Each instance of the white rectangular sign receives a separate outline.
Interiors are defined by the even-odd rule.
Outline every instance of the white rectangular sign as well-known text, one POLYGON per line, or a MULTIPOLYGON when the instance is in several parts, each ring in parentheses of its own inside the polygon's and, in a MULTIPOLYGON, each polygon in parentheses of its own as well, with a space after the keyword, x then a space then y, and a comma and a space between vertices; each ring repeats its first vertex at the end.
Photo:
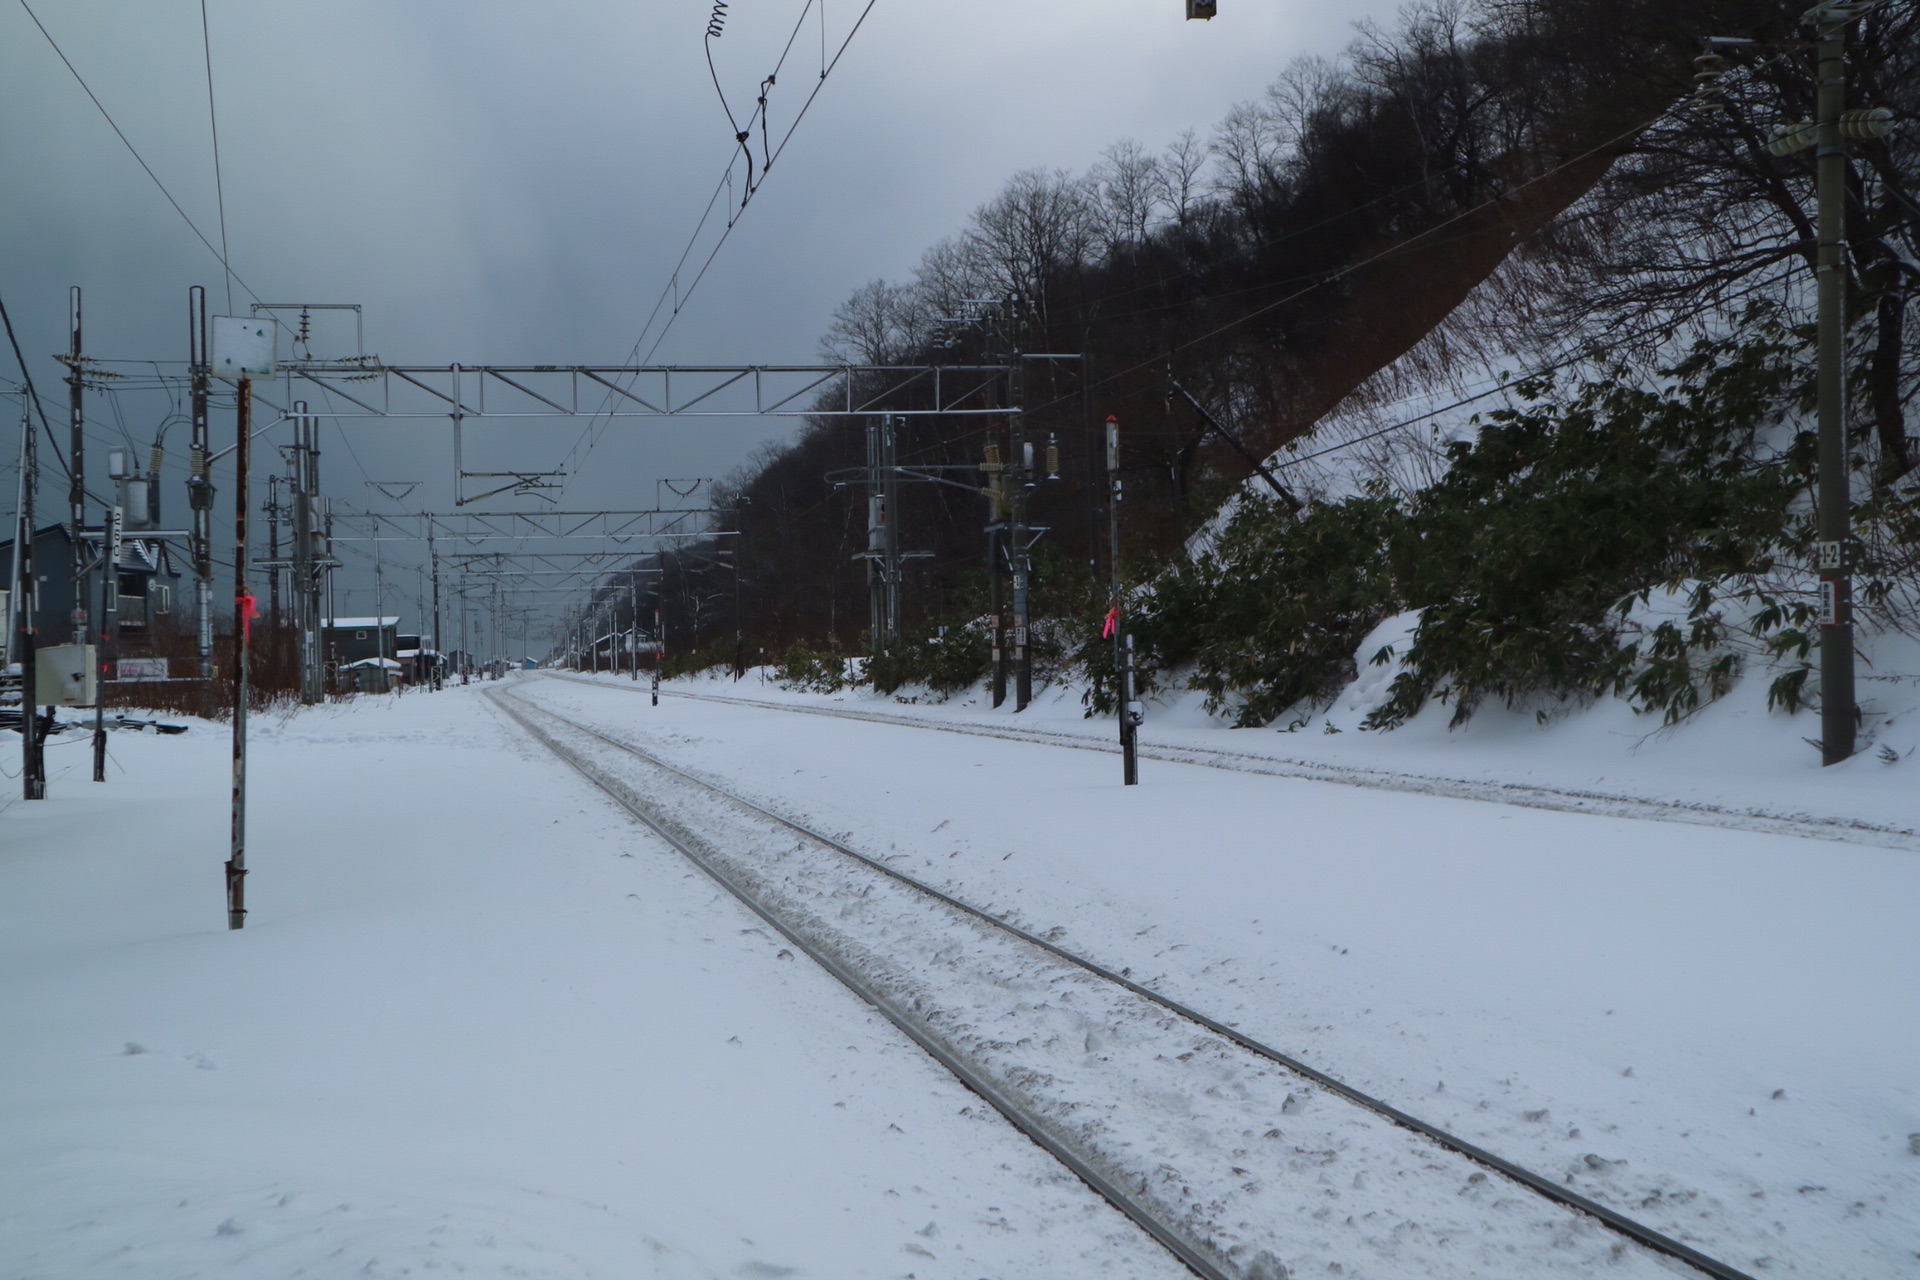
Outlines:
POLYGON ((270 319, 216 316, 212 318, 211 371, 214 376, 231 379, 274 376, 276 353, 276 324, 270 319))

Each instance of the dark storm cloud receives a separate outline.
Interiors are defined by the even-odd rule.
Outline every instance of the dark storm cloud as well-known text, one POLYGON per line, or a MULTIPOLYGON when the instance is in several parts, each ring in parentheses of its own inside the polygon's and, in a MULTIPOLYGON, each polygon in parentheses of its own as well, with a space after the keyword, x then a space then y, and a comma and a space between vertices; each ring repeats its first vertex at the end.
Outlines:
MULTIPOLYGON (((368 349, 395 363, 617 362, 629 356, 734 149, 702 48, 708 4, 445 0, 208 0, 229 260, 261 300, 361 303, 368 349)), ((1036 166, 1084 170, 1122 136, 1157 149, 1187 127, 1206 133, 1234 102, 1255 97, 1293 56, 1337 51, 1378 1, 1356 8, 1235 0, 1213 24, 1183 22, 1181 0, 987 0, 942 4, 878 0, 768 180, 653 358, 659 363, 809 362, 835 305, 868 279, 907 277, 924 249, 951 233, 1015 171, 1036 166)), ((226 312, 227 284, 217 263, 95 110, 17 0, 0 0, 1 290, 61 435, 67 286, 85 288, 87 354, 103 359, 183 361, 187 287, 205 284, 216 312, 226 312)), ((204 236, 221 240, 197 0, 28 0, 53 36, 204 236)), ((804 0, 735 0, 713 54, 723 93, 743 120, 766 74, 793 40, 768 106, 776 145, 865 6, 850 0, 806 9, 804 0)), ((787 423, 698 421, 615 425, 563 499, 568 507, 651 506, 659 477, 726 475, 787 423)), ((405 509, 451 505, 451 446, 446 426, 349 421, 324 429, 326 487, 342 505, 392 508, 368 479, 422 480, 405 509)), ((468 467, 553 469, 580 435, 574 423, 545 422, 491 435, 468 467)), ((117 408, 143 449, 170 406, 164 398, 127 395, 117 408)), ((92 447, 121 439, 109 399, 90 398, 92 447)), ((341 608, 373 609, 358 567, 345 577, 341 608)), ((715 225, 679 279, 682 292, 711 246, 715 225)), ((381 554, 411 565, 421 550, 393 545, 381 554)), ((182 430, 170 436, 170 470, 185 457, 182 430)), ((231 439, 231 419, 216 419, 215 444, 231 439)), ((254 299, 236 283, 235 311, 254 299)))

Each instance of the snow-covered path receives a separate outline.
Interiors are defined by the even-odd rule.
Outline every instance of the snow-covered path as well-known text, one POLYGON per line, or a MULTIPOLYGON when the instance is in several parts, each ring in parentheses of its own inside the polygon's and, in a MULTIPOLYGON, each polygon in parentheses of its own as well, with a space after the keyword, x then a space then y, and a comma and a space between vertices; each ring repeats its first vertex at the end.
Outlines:
MULTIPOLYGON (((224 930, 226 733, 212 725, 174 739, 116 735, 114 781, 87 783, 85 745, 55 747, 49 801, 0 808, 0 1276, 389 1273, 457 1265, 485 1274, 721 1276, 1172 1276, 1177 1266, 821 974, 787 958, 756 922, 493 714, 475 687, 255 720, 248 929, 224 930)), ((1531 810, 1155 763, 1139 789, 1119 788, 1115 761, 1092 753, 803 716, 516 677, 535 697, 646 738, 666 754, 1085 950, 1375 1093, 1758 1274, 1893 1277, 1920 1266, 1920 1088, 1920 939, 1909 925, 1920 861, 1905 851, 1531 810)))
POLYGON ((1180 1266, 821 973, 790 959, 756 921, 486 709, 476 690, 369 700, 254 724, 248 928, 229 934, 220 902, 226 832, 227 738, 218 725, 170 739, 115 735, 113 781, 90 784, 85 743, 53 747, 49 800, 0 812, 0 1277, 398 1275, 438 1269, 484 1275, 607 1277, 1182 1275, 1180 1266))

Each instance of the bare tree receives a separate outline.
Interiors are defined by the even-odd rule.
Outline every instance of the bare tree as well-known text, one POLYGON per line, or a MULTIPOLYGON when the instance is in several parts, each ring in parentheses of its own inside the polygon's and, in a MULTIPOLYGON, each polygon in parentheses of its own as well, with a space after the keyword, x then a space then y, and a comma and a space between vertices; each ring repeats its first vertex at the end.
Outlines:
POLYGON ((919 289, 876 280, 862 286, 836 309, 819 349, 828 361, 847 364, 890 364, 908 359, 924 345, 931 329, 919 289))
MULTIPOLYGON (((1686 101, 1644 130, 1599 187, 1555 228, 1566 280, 1552 300, 1561 317, 1587 327, 1656 335, 1666 326, 1702 313, 1714 324, 1752 298, 1769 299, 1792 315, 1809 306, 1816 252, 1813 150, 1777 157, 1765 147, 1773 128, 1810 117, 1816 88, 1810 58, 1756 56, 1729 71, 1716 88, 1713 111, 1686 101)), ((1875 479, 1883 484, 1911 470, 1917 461, 1906 423, 1920 380, 1910 354, 1908 315, 1920 262, 1920 140, 1898 128, 1889 137, 1852 143, 1846 234, 1850 314, 1867 381, 1857 404, 1876 447, 1875 479)), ((1920 111, 1920 7, 1910 2, 1886 6, 1857 27, 1849 55, 1849 105, 1884 105, 1905 121, 1920 111)))
POLYGON ((1062 278, 1086 264, 1096 237, 1094 202, 1085 183, 1060 170, 1027 170, 1015 175, 997 197, 976 211, 963 239, 996 295, 1018 294, 1029 301, 1041 323, 1046 323, 1062 278))
POLYGON ((1254 212, 1256 206, 1272 201, 1282 186, 1282 163, 1287 143, 1278 122, 1265 103, 1243 102, 1235 105, 1217 127, 1210 150, 1222 165, 1215 178, 1215 190, 1245 212, 1254 212))
POLYGON ((938 242, 926 251, 915 270, 915 288, 921 308, 936 324, 940 318, 956 316, 964 312, 966 299, 983 296, 991 288, 969 240, 964 237, 949 237, 938 242))
POLYGON ((1095 196, 1094 208, 1104 249, 1110 254, 1142 244, 1162 205, 1162 193, 1165 188, 1160 161, 1133 139, 1124 139, 1109 146, 1088 177, 1095 196))
POLYGON ((1208 145, 1200 140, 1195 130, 1189 128, 1181 133, 1168 147, 1159 161, 1156 172, 1160 201, 1168 210, 1174 224, 1183 230, 1190 225, 1200 190, 1200 183, 1210 156, 1208 145))
POLYGON ((1348 110, 1360 101, 1354 82, 1344 63, 1320 55, 1295 58, 1267 88, 1261 108, 1281 150, 1281 163, 1293 170, 1327 159, 1333 125, 1345 119, 1348 110))

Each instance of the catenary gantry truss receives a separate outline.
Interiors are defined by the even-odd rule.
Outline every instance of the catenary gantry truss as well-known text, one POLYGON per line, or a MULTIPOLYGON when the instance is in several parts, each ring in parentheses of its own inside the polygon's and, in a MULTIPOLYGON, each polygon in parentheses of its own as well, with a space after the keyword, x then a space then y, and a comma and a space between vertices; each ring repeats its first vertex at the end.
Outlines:
POLYGON ((610 511, 556 511, 401 513, 358 512, 337 514, 336 521, 356 532, 335 534, 334 541, 426 541, 430 535, 456 545, 563 539, 597 539, 622 547, 631 543, 705 539, 734 536, 730 532, 713 529, 714 510, 698 509, 610 511))
POLYGON ((851 417, 877 414, 982 416, 1019 413, 1019 407, 1005 402, 1012 365, 772 365, 704 366, 540 365, 389 365, 370 360, 281 363, 278 372, 292 396, 324 391, 330 417, 479 419, 721 417, 851 417))

